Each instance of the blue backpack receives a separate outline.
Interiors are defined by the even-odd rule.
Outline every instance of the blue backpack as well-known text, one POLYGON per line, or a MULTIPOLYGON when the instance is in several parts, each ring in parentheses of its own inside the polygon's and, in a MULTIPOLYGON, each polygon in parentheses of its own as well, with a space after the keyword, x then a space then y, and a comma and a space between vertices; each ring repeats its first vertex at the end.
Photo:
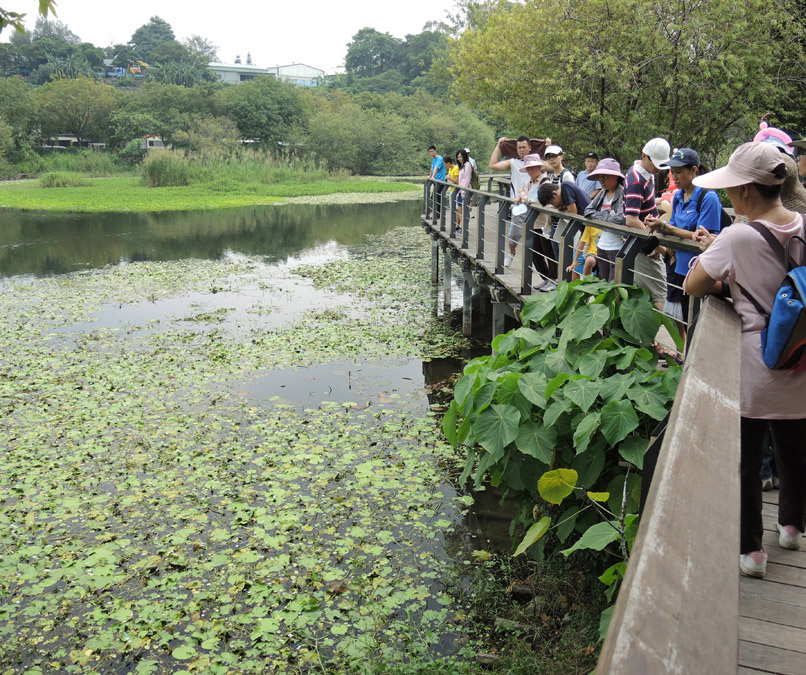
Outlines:
MULTIPOLYGON (((763 236, 772 249, 783 258, 788 271, 775 295, 772 311, 768 314, 753 296, 737 282, 737 286, 758 311, 767 318, 767 326, 763 329, 761 337, 763 361, 768 368, 806 371, 806 265, 804 265, 806 242, 803 237, 796 235, 790 237, 785 247, 779 241, 766 227, 755 221, 748 224, 763 236), (801 243, 801 264, 796 266, 793 262, 791 247, 794 239, 801 243)), ((801 216, 806 224, 806 216, 801 216)))

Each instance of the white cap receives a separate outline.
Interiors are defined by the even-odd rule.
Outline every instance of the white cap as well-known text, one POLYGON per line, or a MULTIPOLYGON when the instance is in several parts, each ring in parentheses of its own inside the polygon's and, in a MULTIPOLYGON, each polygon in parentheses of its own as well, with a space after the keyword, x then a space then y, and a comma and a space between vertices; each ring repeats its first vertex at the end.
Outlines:
POLYGON ((668 168, 667 163, 670 158, 670 145, 664 138, 653 138, 646 143, 642 150, 643 154, 648 156, 656 168, 661 169, 668 168))
POLYGON ((544 157, 548 154, 552 154, 559 155, 563 154, 562 148, 558 145, 549 145, 544 151, 544 157))

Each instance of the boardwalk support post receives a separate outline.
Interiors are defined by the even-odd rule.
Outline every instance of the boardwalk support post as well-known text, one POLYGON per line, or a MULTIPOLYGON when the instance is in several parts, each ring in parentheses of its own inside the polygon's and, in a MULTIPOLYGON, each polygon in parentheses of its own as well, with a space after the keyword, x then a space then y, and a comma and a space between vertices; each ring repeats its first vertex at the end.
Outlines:
POLYGON ((472 266, 467 258, 462 258, 463 286, 463 302, 462 325, 462 332, 463 336, 468 337, 472 335, 472 311, 473 289, 474 291, 472 266))
POLYGON ((447 248, 447 243, 443 239, 440 243, 443 250, 443 306, 446 312, 449 312, 451 307, 451 286, 452 282, 451 275, 451 266, 452 262, 451 257, 448 253, 447 248))
POLYGON ((431 281, 432 285, 437 285, 439 282, 439 243, 440 239, 438 235, 432 233, 431 252, 431 281))
POLYGON ((491 289, 491 298, 493 314, 492 315, 492 329, 491 342, 499 335, 505 332, 506 309, 507 309, 506 301, 508 293, 506 288, 501 284, 497 282, 491 289))

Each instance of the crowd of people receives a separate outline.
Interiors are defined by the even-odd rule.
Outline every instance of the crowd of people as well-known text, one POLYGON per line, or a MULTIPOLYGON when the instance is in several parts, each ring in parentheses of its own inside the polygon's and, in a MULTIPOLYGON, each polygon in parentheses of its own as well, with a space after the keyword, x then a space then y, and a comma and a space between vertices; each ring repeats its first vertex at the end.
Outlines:
MULTIPOLYGON (((767 327, 778 289, 790 265, 806 265, 806 139, 799 141, 763 122, 753 140, 738 147, 723 168, 708 172, 695 148, 672 148, 664 138, 652 138, 644 144, 640 158, 624 171, 616 159, 587 152, 584 170, 575 178, 565 165, 563 149, 546 138, 540 155, 526 135, 518 138, 513 152, 506 153, 507 139, 500 139, 489 160, 489 169, 510 172, 510 194, 513 199, 504 266, 509 267, 521 241, 530 203, 553 207, 559 214, 542 225, 533 264, 544 279, 538 290, 552 289, 551 252, 556 265, 558 223, 562 213, 582 214, 591 219, 689 241, 699 246, 700 254, 667 249, 651 236, 634 262, 635 283, 646 290, 656 308, 674 316, 683 330, 689 319, 690 297, 711 294, 730 297, 742 325, 740 404, 741 414, 741 441, 740 568, 747 576, 764 577, 768 557, 762 541, 762 489, 779 488, 778 544, 785 549, 799 549, 806 522, 806 354, 801 354, 797 363, 784 368, 769 368, 762 357, 762 331, 767 327), (716 190, 724 189, 735 213, 734 223, 723 208, 716 190), (655 177, 669 170, 669 188, 658 196, 655 177)), ((595 274, 601 279, 613 280, 615 259, 625 240, 620 234, 587 225, 577 240, 572 263, 564 269, 574 278, 595 274)), ((432 177, 440 180, 438 155, 433 147, 432 177)), ((468 187, 461 175, 450 182, 468 187)), ((469 160, 466 149, 461 153, 463 165, 469 160)))

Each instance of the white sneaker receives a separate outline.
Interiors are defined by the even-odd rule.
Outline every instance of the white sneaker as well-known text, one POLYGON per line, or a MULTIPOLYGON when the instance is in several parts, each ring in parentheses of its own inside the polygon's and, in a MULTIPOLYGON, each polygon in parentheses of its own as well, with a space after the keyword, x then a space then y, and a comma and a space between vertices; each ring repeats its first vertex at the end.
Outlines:
POLYGON ((503 266, 509 268, 513 260, 513 255, 511 254, 506 254, 505 256, 503 266))
POLYGON ((784 548, 795 550, 799 549, 800 542, 802 538, 802 533, 794 526, 789 525, 785 527, 778 523, 777 528, 780 534, 779 539, 779 544, 784 548))

